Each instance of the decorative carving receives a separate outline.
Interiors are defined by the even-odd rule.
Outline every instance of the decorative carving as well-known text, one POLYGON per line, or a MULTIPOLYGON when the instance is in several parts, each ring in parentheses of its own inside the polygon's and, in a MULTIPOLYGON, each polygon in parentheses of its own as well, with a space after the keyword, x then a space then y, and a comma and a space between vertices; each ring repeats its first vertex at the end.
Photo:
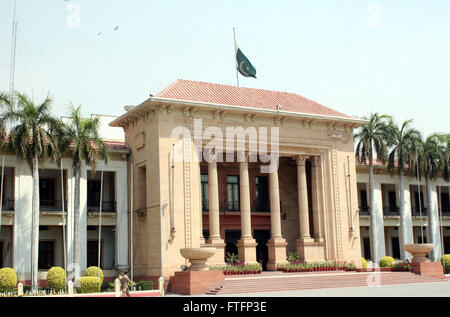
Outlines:
POLYGON ((238 162, 243 162, 248 163, 249 155, 249 153, 248 152, 240 151, 242 152, 238 152, 237 155, 238 162))
POLYGON ((308 157, 303 155, 299 155, 295 158, 297 166, 305 166, 306 161, 308 157))
POLYGON ((314 167, 318 167, 320 166, 320 162, 321 162, 320 156, 311 156, 311 166, 314 167))

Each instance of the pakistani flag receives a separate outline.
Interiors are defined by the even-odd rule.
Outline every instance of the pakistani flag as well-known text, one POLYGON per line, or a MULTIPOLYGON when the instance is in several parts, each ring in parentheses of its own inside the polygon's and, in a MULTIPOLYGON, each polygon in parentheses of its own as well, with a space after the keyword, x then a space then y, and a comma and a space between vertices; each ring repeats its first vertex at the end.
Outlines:
POLYGON ((237 48, 236 53, 236 66, 239 73, 245 77, 251 77, 256 78, 256 70, 255 68, 246 57, 239 48, 237 48))

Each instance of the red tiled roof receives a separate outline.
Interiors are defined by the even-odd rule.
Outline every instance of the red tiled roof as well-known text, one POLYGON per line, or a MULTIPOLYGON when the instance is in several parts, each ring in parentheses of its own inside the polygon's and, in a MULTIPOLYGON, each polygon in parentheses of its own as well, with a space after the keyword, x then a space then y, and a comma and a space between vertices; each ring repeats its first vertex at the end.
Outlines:
POLYGON ((276 105, 281 105, 281 111, 329 116, 347 118, 351 117, 320 104, 302 96, 293 93, 265 90, 252 88, 238 87, 227 85, 202 82, 179 79, 158 93, 155 97, 218 104, 246 107, 269 110, 278 110, 276 105))
POLYGON ((125 142, 107 141, 103 141, 109 148, 109 149, 114 151, 123 150, 127 150, 129 149, 125 142))

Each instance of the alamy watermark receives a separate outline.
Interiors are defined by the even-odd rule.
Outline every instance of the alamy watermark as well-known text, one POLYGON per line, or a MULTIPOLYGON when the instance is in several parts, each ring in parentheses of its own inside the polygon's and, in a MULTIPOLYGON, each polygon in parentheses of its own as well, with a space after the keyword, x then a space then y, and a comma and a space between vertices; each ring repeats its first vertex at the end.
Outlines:
POLYGON ((261 173, 272 173, 278 170, 279 160, 279 127, 249 127, 245 128, 238 126, 233 127, 229 126, 224 129, 214 126, 209 126, 203 130, 203 123, 201 119, 194 119, 194 124, 193 135, 187 127, 180 126, 173 129, 171 133, 171 139, 180 139, 174 145, 174 149, 173 158, 174 162, 189 162, 192 160, 199 163, 202 159, 206 162, 246 162, 261 162, 260 168, 261 173), (194 149, 194 155, 191 155, 191 148, 192 144, 194 149), (207 142, 204 147, 202 145, 207 142))

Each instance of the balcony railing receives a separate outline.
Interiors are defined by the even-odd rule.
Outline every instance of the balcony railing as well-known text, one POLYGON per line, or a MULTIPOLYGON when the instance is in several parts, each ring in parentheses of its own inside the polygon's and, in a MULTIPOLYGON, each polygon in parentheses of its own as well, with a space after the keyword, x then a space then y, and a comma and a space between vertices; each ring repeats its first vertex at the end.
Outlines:
MULTIPOLYGON (((117 211, 116 206, 116 202, 114 201, 103 201, 102 204, 102 212, 115 212, 117 211)), ((100 208, 99 203, 97 202, 89 202, 88 200, 88 207, 87 205, 88 212, 99 212, 100 208)))
POLYGON ((270 212, 270 206, 268 202, 269 201, 259 200, 254 200, 253 203, 251 210, 253 212, 270 212))
MULTIPOLYGON (((420 208, 418 207, 413 207, 415 208, 411 208, 412 214, 414 216, 420 216, 420 208)), ((427 208, 423 207, 422 208, 422 216, 427 216, 427 208)))
POLYGON ((240 211, 240 205, 239 201, 229 201, 225 199, 225 200, 220 203, 219 207, 220 211, 224 211, 222 212, 229 211, 240 211))
POLYGON ((383 212, 384 216, 399 216, 399 208, 395 206, 389 206, 387 207, 383 207, 383 212))
MULTIPOLYGON (((42 200, 40 202, 40 211, 44 211, 46 212, 50 211, 51 212, 55 212, 62 211, 62 200, 56 200, 52 201, 44 200, 46 201, 42 200)), ((67 201, 64 201, 64 211, 67 211, 67 201)))
POLYGON ((369 208, 369 206, 359 206, 359 215, 366 216, 366 215, 370 215, 369 208))
POLYGON ((10 199, 5 199, 3 200, 2 209, 4 211, 14 211, 14 200, 10 199))
POLYGON ((202 199, 202 211, 209 211, 209 203, 208 199, 202 199))

